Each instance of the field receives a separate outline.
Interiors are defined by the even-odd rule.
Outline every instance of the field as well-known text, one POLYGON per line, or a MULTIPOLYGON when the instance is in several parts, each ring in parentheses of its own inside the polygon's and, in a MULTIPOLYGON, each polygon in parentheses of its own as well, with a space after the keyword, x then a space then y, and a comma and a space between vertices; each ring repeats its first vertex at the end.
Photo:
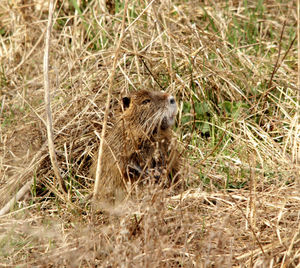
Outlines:
POLYGON ((48 1, 36 0, 1 0, 0 7, 0 267, 300 267, 300 72, 298 68, 300 50, 297 46, 299 16, 296 0, 285 1, 277 0, 210 1, 206 0, 131 0, 125 1, 115 0, 58 0, 54 4, 51 34, 47 39, 48 1), (121 205, 95 212, 89 197, 93 192, 94 181, 89 176, 90 165, 100 143, 99 138, 104 125, 111 129, 110 118, 114 113, 108 113, 108 122, 104 120, 107 98, 111 97, 110 104, 118 103, 121 97, 132 91, 142 89, 165 91, 175 96, 179 110, 174 130, 183 162, 180 175, 181 189, 165 188, 154 185, 137 188, 137 193, 121 205), (68 192, 62 190, 50 156, 47 128, 52 126, 46 119, 48 110, 44 100, 49 85, 53 138, 57 166, 68 192), (44 67, 45 53, 49 47, 49 71, 44 67))

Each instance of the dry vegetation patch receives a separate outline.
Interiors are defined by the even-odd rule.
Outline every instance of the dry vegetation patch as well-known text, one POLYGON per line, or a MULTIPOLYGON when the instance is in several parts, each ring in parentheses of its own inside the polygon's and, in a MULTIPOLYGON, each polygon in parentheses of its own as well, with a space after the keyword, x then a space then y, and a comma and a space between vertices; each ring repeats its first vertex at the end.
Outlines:
POLYGON ((138 89, 164 90, 176 96, 179 112, 175 129, 184 161, 181 178, 183 185, 180 189, 161 189, 157 184, 136 190, 136 194, 121 207, 109 208, 94 216, 86 199, 92 191, 94 181, 89 176, 90 161, 100 144, 95 132, 101 133, 110 74, 125 8, 121 1, 106 1, 106 7, 97 0, 75 1, 60 0, 56 2, 50 49, 51 106, 54 120, 54 139, 59 165, 69 192, 64 195, 58 188, 48 154, 43 89, 43 60, 45 31, 48 17, 48 5, 39 0, 21 1, 2 0, 0 6, 0 203, 2 208, 26 182, 32 182, 29 192, 13 206, 8 214, 0 216, 0 266, 19 266, 114 267, 300 267, 300 224, 299 165, 296 160, 299 143, 299 100, 297 96, 296 1, 155 1, 129 1, 126 13, 125 33, 120 49, 112 91, 113 95, 108 123, 109 128, 121 95, 138 89))

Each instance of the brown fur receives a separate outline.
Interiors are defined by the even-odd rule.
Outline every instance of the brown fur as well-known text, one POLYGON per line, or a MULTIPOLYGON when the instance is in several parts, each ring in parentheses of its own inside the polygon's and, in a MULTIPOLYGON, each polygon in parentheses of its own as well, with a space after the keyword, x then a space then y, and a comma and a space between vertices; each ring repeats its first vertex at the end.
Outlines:
MULTIPOLYGON (((100 199, 106 202, 113 202, 122 200, 130 190, 127 186, 137 181, 142 182, 148 179, 159 181, 168 185, 178 176, 179 165, 178 154, 174 142, 171 127, 174 121, 177 111, 177 106, 174 99, 168 94, 160 92, 154 92, 143 90, 132 93, 129 97, 123 99, 123 112, 115 121, 114 127, 108 130, 105 138, 103 154, 103 173, 100 179, 100 186, 99 193, 100 199)), ((97 158, 95 158, 91 170, 92 175, 95 179, 96 174, 97 158)))

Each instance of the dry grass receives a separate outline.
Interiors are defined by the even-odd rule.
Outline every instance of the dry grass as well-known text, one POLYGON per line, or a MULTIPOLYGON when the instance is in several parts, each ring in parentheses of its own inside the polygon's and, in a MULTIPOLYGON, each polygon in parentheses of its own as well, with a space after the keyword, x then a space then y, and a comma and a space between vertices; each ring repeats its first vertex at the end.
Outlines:
POLYGON ((101 214, 93 215, 85 198, 93 191, 93 182, 88 176, 90 161, 99 143, 94 131, 101 133, 110 74, 121 30, 123 7, 118 1, 107 1, 107 11, 103 10, 98 1, 60 1, 56 3, 50 49, 51 106, 53 114, 54 140, 59 165, 69 192, 65 196, 54 181, 47 146, 43 85, 43 67, 44 40, 49 8, 42 0, 18 1, 3 0, 0 4, 0 202, 1 208, 28 180, 33 182, 30 192, 15 204, 9 213, 0 217, 0 266, 17 266, 120 267, 300 267, 300 218, 299 163, 296 156, 300 141, 297 59, 296 33, 297 29, 296 1, 162 1, 128 1, 124 35, 119 52, 112 89, 112 103, 116 103, 120 94, 139 89, 165 90, 175 95, 180 109, 175 131, 178 137, 186 164, 182 174, 186 189, 175 192, 157 187, 146 187, 140 190, 139 195, 126 203, 123 207, 111 208, 101 214))

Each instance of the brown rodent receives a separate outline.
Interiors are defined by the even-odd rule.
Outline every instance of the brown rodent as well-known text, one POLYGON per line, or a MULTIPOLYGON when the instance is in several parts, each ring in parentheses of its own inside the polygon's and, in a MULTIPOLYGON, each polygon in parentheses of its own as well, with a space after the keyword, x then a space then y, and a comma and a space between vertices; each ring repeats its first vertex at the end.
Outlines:
MULTIPOLYGON (((114 126, 106 131, 103 152, 103 172, 100 178, 99 198, 103 201, 109 203, 114 203, 123 200, 130 191, 130 185, 136 182, 142 182, 149 179, 161 182, 165 185, 169 185, 178 178, 179 164, 179 155, 176 148, 171 127, 174 123, 177 112, 177 105, 174 97, 166 93, 142 90, 131 93, 128 97, 123 98, 123 105, 121 114, 115 121, 114 126)), ((92 177, 96 178, 97 153, 91 168, 92 177)))

